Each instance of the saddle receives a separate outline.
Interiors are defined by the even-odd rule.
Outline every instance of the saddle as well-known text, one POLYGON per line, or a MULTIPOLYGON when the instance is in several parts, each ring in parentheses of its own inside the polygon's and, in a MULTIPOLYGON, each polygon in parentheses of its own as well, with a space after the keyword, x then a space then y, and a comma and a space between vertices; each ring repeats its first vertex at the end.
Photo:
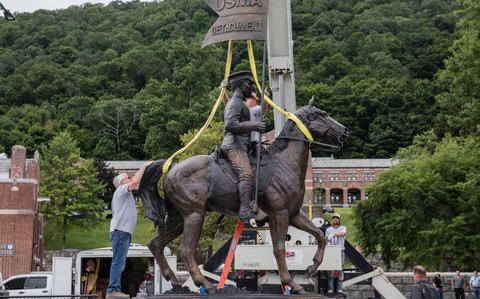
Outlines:
MULTIPOLYGON (((211 154, 210 157, 213 162, 209 173, 210 177, 210 181, 217 182, 226 181, 226 179, 235 185, 239 182, 238 178, 234 172, 231 163, 221 149, 217 147, 211 154)), ((266 149, 262 145, 260 156, 260 168, 258 189, 259 193, 263 193, 271 182, 273 171, 273 166, 272 159, 266 149)), ((257 156, 254 151, 250 151, 249 156, 250 163, 254 177, 256 173, 257 161, 257 156)), ((215 193, 216 190, 209 190, 209 193, 215 193)), ((210 194, 215 195, 217 194, 210 194)))

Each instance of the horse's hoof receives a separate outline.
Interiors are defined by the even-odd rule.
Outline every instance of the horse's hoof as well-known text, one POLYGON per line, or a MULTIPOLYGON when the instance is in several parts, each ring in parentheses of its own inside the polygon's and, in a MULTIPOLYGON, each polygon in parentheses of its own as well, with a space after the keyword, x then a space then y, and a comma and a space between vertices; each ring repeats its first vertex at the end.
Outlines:
POLYGON ((217 289, 213 286, 211 287, 206 289, 206 292, 209 294, 213 294, 217 293, 217 289))
POLYGON ((311 264, 308 268, 307 266, 306 273, 306 277, 309 278, 317 274, 316 268, 312 265, 311 264))

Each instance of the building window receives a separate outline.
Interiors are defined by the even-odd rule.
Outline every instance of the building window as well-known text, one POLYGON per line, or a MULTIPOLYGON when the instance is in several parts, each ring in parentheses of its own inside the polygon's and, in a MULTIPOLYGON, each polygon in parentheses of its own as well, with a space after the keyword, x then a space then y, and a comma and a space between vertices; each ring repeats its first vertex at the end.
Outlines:
POLYGON ((333 181, 339 181, 340 179, 340 173, 338 172, 330 172, 330 180, 333 181))
POLYGON ((363 179, 366 181, 371 181, 375 179, 375 173, 372 171, 367 171, 363 173, 363 179))
POLYGON ((339 189, 333 189, 335 190, 331 190, 330 199, 331 204, 337 205, 342 204, 343 204, 343 191, 339 189))
POLYGON ((313 204, 322 204, 324 200, 324 195, 325 191, 322 189, 314 189, 313 194, 313 204))
POLYGON ((353 189, 348 191, 348 204, 353 204, 360 200, 361 195, 360 194, 360 190, 353 189))
POLYGON ((313 181, 316 182, 322 182, 323 180, 323 173, 313 173, 313 181))
POLYGON ((350 181, 356 181, 357 179, 357 173, 355 172, 348 172, 347 175, 347 180, 350 181))

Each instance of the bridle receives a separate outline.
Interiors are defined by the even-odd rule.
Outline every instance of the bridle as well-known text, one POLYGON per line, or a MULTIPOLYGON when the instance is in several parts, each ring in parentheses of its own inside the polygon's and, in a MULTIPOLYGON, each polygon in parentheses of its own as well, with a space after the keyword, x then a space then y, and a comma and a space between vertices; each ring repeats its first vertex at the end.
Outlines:
POLYGON ((310 141, 305 138, 292 137, 286 136, 279 136, 275 138, 277 139, 294 140, 309 143, 309 147, 311 147, 310 145, 312 144, 317 145, 323 148, 322 150, 330 152, 335 152, 339 150, 340 150, 343 145, 339 139, 339 144, 340 142, 341 146, 337 146, 329 144, 319 142, 315 141, 310 141))

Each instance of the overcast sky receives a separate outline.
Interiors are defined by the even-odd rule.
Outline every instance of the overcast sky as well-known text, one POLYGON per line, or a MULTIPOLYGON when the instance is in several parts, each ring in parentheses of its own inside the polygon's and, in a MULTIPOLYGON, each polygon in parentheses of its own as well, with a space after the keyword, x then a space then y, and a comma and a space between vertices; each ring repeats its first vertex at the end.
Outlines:
POLYGON ((107 4, 113 0, 50 0, 0 0, 0 1, 6 8, 12 12, 32 12, 39 9, 47 9, 49 10, 65 8, 72 5, 78 5, 89 2, 92 3, 103 3, 107 4))

